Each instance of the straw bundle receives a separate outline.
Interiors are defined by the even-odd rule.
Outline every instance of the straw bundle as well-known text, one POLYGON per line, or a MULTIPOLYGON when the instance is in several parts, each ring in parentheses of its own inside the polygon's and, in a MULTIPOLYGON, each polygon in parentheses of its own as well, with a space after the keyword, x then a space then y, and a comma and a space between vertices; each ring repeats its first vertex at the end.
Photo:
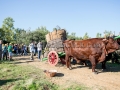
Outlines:
POLYGON ((57 35, 63 35, 65 32, 65 30, 61 29, 63 30, 57 30, 57 35))
POLYGON ((56 35, 57 34, 57 30, 55 30, 51 32, 53 34, 51 35, 56 35))
POLYGON ((53 40, 58 38, 57 35, 56 33, 56 35, 52 35, 52 38, 53 40))
POLYGON ((51 36, 49 32, 46 36, 46 40, 48 43, 51 39, 51 36))
POLYGON ((52 41, 53 39, 52 32, 50 32, 50 35, 52 41))

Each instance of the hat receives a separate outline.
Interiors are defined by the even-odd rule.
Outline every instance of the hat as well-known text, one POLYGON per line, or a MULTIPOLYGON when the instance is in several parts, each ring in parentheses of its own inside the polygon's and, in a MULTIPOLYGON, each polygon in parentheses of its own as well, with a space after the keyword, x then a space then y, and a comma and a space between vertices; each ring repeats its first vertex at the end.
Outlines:
POLYGON ((113 39, 117 40, 115 39, 120 39, 120 36, 117 36, 113 39))

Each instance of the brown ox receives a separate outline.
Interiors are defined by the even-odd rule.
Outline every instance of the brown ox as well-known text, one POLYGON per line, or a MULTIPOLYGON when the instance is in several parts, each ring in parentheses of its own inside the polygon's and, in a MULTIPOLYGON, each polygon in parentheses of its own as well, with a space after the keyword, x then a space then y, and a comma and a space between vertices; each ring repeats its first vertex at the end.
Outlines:
POLYGON ((118 49, 119 49, 119 46, 117 42, 112 38, 107 39, 99 38, 91 38, 93 39, 81 40, 68 40, 64 41, 64 48, 66 55, 65 57, 67 68, 71 69, 70 58, 73 57, 77 59, 78 60, 82 60, 82 61, 86 60, 90 60, 90 61, 92 65, 92 72, 95 72, 95 68, 97 63, 99 62, 103 62, 104 61, 107 54, 113 52, 118 49))

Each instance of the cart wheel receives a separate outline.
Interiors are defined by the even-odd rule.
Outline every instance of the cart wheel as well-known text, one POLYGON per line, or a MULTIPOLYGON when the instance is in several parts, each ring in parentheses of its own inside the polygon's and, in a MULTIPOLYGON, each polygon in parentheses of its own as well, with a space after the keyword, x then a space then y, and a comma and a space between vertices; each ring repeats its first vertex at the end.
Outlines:
POLYGON ((58 62, 59 59, 57 58, 59 58, 57 53, 55 52, 57 51, 50 51, 48 54, 48 63, 53 66, 55 66, 58 62))

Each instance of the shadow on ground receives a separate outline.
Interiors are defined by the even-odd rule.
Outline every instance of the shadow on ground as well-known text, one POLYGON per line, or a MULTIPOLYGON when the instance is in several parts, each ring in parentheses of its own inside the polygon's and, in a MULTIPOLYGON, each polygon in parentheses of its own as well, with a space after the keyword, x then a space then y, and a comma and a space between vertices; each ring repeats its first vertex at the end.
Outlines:
POLYGON ((65 75, 62 73, 57 73, 56 76, 59 77, 63 77, 65 75))
POLYGON ((9 82, 13 82, 18 80, 20 79, 9 79, 5 80, 0 80, 0 86, 4 85, 9 82))
POLYGON ((106 69, 105 69, 101 71, 102 67, 102 64, 101 63, 97 65, 96 69, 97 69, 99 73, 111 72, 120 72, 120 64, 116 63, 112 63, 108 62, 106 64, 106 69), (101 72, 99 72, 99 71, 100 71, 101 72))
POLYGON ((22 58, 15 58, 17 61, 22 60, 30 60, 30 58, 26 58, 25 56, 25 58, 21 57, 22 58))
MULTIPOLYGON (((102 68, 102 64, 100 63, 98 63, 95 69, 97 69, 95 70, 99 72, 98 73, 112 72, 120 72, 120 64, 116 63, 107 62, 106 65, 106 69, 103 70, 102 68)), ((87 69, 92 69, 92 65, 90 63, 86 66, 77 64, 78 65, 74 65, 76 66, 72 68, 75 69, 79 68, 81 69, 87 67, 89 68, 87 69)))

